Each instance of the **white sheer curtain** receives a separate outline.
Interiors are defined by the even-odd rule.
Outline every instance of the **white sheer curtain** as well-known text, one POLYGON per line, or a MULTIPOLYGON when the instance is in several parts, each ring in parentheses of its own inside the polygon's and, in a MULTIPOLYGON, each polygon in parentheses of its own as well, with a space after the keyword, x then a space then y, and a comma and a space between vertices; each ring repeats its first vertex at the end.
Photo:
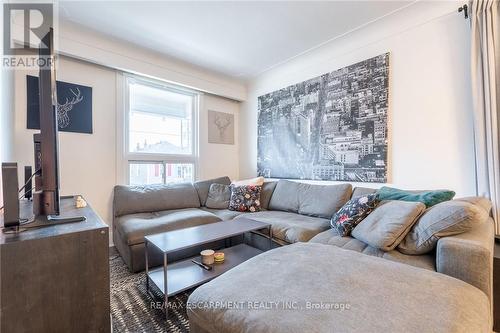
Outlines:
POLYGON ((488 197, 492 200, 494 206, 493 211, 496 234, 500 234, 500 146, 499 142, 500 116, 500 10, 499 0, 473 0, 471 4, 471 60, 474 114, 475 143, 477 190, 477 194, 488 197))

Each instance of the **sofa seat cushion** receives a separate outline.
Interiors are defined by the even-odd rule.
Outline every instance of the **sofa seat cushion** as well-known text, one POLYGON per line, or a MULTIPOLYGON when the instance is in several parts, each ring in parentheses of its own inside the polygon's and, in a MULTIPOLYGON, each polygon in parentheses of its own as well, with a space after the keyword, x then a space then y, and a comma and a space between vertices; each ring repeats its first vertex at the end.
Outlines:
POLYGON ((123 241, 130 245, 140 244, 144 242, 144 236, 179 229, 217 222, 223 219, 207 211, 195 208, 182 209, 163 211, 152 213, 143 213, 127 215, 120 217, 115 220, 115 227, 123 241))
POLYGON ((428 332, 430 328, 434 332, 490 332, 490 313, 488 299, 484 293, 469 284, 442 274, 322 244, 312 243, 299 243, 266 252, 239 265, 222 275, 196 289, 189 297, 188 303, 202 306, 188 307, 187 312, 190 322, 210 333, 251 332, 271 332, 275 333, 296 332, 428 332))
POLYGON ((238 216, 244 214, 244 212, 234 211, 227 209, 216 209, 204 207, 200 208, 205 211, 209 212, 215 215, 224 221, 233 219, 238 216))
POLYGON ((272 225, 271 229, 274 238, 289 243, 302 242, 306 242, 319 233, 329 228, 329 220, 327 219, 301 215, 296 213, 277 211, 262 211, 255 213, 249 213, 235 217, 238 218, 243 217, 271 224, 272 225))
POLYGON ((411 255, 406 255, 396 250, 386 252, 370 246, 363 242, 355 238, 349 236, 345 237, 340 236, 338 232, 333 229, 329 229, 313 237, 309 242, 312 243, 318 243, 336 246, 347 250, 351 250, 373 256, 379 257, 413 266, 435 271, 435 257, 431 254, 415 256, 411 255))

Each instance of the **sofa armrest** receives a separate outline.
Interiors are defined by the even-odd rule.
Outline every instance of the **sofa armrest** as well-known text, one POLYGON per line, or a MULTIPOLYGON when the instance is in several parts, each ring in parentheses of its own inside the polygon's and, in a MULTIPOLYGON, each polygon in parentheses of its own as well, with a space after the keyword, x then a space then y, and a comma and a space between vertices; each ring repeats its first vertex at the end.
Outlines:
POLYGON ((454 236, 440 238, 437 244, 436 261, 436 270, 441 273, 454 277, 470 284, 483 291, 488 297, 492 305, 493 271, 494 233, 493 219, 489 219, 474 229, 468 232, 454 236))

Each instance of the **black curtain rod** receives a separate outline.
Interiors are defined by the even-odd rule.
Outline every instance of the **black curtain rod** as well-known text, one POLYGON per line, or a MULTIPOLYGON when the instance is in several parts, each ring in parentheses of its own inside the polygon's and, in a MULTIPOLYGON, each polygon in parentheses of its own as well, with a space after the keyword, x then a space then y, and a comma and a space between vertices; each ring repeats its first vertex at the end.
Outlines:
POLYGON ((468 14, 468 6, 469 5, 465 4, 457 9, 459 13, 463 11, 464 13, 464 18, 467 19, 468 19, 469 15, 468 14))

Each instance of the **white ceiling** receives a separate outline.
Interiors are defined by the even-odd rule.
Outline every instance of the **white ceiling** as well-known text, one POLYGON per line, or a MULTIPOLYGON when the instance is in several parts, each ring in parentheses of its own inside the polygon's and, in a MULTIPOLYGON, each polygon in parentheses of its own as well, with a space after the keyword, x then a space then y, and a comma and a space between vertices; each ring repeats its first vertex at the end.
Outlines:
POLYGON ((179 2, 157 1, 59 1, 60 20, 68 20, 113 37, 138 45, 198 66, 234 77, 245 79, 253 77, 297 55, 410 4, 410 1, 340 1, 298 2, 294 1, 266 2, 239 1, 233 2, 191 1, 179 2))

